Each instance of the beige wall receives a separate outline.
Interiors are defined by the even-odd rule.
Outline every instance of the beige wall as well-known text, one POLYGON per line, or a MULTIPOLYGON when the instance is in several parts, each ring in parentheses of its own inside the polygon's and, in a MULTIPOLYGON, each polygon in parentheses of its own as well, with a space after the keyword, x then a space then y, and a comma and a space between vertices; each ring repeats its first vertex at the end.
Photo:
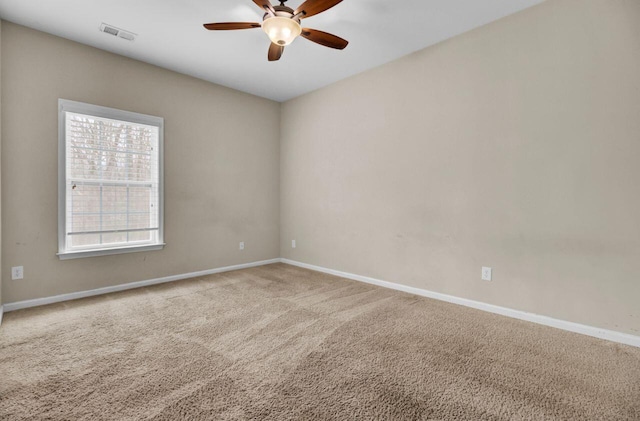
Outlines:
POLYGON ((416 287, 633 334, 640 334, 640 71, 640 3, 636 0, 553 0, 389 64, 285 103, 282 109, 281 174, 281 257, 416 287), (480 273, 482 265, 494 268, 494 281, 481 282, 480 273), (297 249, 291 249, 290 240, 297 239, 297 249))
MULTIPOLYGON (((1 222, 0 223, 0 307, 3 303, 2 296, 2 287, 4 271, 2 269, 2 240, 1 242, 2 234, 2 226, 1 222)), ((1 82, 0 85, 0 175, 1 173, 1 165, 2 133, 1 114, 2 116, 1 99, 1 82)), ((2 72, 2 59, 1 61, 2 53, 2 20, 0 20, 0 81, 2 78, 1 74, 2 72)), ((0 221, 1 221, 1 201, 2 196, 1 191, 1 174, 0 177, 0 221)))
POLYGON ((3 21, 2 30, 2 226, 2 273, 4 277, 2 300, 6 303, 267 259, 279 257, 279 104, 208 83, 3 21), (60 261, 57 256, 57 98, 62 98, 165 117, 165 232, 166 248, 162 251, 60 261), (24 265, 25 280, 8 281, 11 266, 24 265), (238 251, 238 241, 246 241, 246 250, 238 251))

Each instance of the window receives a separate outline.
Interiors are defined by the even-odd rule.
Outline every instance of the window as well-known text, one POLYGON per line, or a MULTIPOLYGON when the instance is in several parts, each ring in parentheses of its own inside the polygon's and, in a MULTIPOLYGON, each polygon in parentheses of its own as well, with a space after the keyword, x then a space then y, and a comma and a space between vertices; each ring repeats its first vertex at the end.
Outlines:
POLYGON ((59 257, 63 259, 159 249, 163 248, 163 176, 162 171, 163 153, 163 118, 150 116, 61 99, 59 105, 59 257))

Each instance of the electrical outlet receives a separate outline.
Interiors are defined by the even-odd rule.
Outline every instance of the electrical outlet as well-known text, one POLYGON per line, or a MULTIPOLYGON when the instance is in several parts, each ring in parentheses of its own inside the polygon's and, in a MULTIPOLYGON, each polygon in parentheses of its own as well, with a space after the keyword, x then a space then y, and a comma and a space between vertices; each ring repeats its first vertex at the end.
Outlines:
POLYGON ((244 250, 245 246, 244 242, 240 242, 239 245, 239 250, 244 250))
POLYGON ((291 246, 292 248, 296 248, 296 240, 292 240, 291 242, 291 246))
POLYGON ((11 271, 12 273, 12 280, 20 280, 24 278, 24 270, 23 266, 18 266, 16 267, 12 267, 11 271))
POLYGON ((481 279, 487 281, 491 281, 492 279, 492 268, 488 267, 482 267, 482 270, 481 279))

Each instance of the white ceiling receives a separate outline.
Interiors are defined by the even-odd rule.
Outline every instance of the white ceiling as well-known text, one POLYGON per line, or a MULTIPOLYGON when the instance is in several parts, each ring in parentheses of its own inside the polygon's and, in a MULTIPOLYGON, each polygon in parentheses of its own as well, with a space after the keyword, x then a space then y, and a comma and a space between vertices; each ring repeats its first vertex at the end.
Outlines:
MULTIPOLYGON (((299 38, 287 47, 281 60, 277 62, 267 62, 268 38, 260 29, 233 31, 208 31, 203 28, 203 23, 231 21, 261 22, 262 11, 250 0, 0 0, 0 18, 9 21, 239 90, 278 101, 284 101, 377 66, 539 3, 543 0, 346 0, 325 12, 304 20, 302 26, 329 32, 351 41, 344 51, 333 50, 299 38), (103 22, 137 34, 136 40, 132 42, 100 32, 99 27, 103 22)), ((295 9, 303 0, 290 0, 287 5, 295 9)))

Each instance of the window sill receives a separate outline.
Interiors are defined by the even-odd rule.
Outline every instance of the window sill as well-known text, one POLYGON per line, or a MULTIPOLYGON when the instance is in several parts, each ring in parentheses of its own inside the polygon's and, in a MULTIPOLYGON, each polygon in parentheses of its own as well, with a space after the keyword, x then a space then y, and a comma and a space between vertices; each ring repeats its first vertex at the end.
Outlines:
POLYGON ((58 253, 57 254, 60 260, 64 260, 109 255, 123 254, 127 253, 142 252, 160 250, 167 244, 165 243, 156 244, 139 246, 132 246, 104 249, 96 249, 77 251, 58 253))

